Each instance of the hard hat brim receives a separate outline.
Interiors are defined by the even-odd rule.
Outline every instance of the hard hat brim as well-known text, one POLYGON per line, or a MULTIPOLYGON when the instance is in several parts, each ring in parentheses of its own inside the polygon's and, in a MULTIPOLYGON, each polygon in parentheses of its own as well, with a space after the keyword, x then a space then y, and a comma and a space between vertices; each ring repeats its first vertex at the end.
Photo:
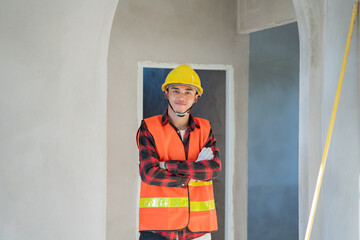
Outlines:
POLYGON ((199 95, 202 95, 203 91, 203 88, 201 87, 195 86, 190 84, 180 83, 164 83, 162 86, 162 90, 164 91, 168 89, 170 86, 177 85, 183 85, 188 86, 194 88, 199 95))

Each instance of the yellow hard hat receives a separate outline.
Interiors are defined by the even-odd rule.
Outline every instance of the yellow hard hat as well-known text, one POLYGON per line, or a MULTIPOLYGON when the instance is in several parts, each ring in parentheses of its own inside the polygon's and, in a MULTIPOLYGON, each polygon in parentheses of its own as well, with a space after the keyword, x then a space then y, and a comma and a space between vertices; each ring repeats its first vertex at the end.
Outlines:
POLYGON ((201 85, 200 79, 198 75, 190 66, 186 65, 180 65, 174 69, 168 74, 164 83, 162 86, 162 90, 165 91, 170 84, 182 84, 191 86, 195 87, 198 91, 199 96, 203 93, 203 89, 201 85))

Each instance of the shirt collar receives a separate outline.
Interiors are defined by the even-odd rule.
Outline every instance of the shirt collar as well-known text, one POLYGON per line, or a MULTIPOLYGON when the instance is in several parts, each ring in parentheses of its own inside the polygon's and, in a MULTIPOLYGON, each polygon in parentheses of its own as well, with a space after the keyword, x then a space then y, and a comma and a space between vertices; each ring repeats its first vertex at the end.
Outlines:
MULTIPOLYGON (((189 114, 189 126, 192 131, 193 129, 194 131, 195 127, 199 128, 199 126, 194 119, 190 113, 189 114)), ((162 120, 161 124, 164 125, 168 123, 170 123, 172 125, 170 122, 170 118, 168 114, 168 110, 166 110, 162 116, 162 120)))

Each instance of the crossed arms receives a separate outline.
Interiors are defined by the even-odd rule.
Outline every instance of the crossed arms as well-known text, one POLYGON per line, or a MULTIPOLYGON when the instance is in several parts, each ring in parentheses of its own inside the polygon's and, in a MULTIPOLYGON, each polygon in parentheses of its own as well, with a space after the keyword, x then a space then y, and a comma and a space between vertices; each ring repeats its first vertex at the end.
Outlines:
POLYGON ((210 130, 209 136, 204 148, 196 161, 186 161, 170 160, 166 162, 166 170, 160 166, 159 157, 156 151, 155 143, 153 137, 146 127, 146 123, 143 121, 138 131, 137 137, 139 146, 139 170, 142 181, 148 184, 152 185, 170 187, 186 187, 191 179, 202 180, 210 180, 215 178, 220 174, 221 164, 219 157, 219 151, 216 145, 216 140, 212 133, 212 130, 210 130))

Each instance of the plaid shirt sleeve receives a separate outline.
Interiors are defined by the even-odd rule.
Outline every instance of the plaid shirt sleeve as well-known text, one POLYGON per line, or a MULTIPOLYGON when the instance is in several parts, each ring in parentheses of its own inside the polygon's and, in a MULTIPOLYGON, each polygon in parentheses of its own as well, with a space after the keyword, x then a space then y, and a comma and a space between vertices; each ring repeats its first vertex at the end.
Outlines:
POLYGON ((216 140, 213 134, 211 128, 207 142, 204 147, 211 147, 214 155, 214 158, 210 160, 205 160, 196 162, 192 161, 181 161, 171 160, 167 161, 167 168, 170 173, 175 175, 188 177, 188 178, 207 181, 207 180, 211 180, 217 177, 220 173, 221 168, 221 164, 219 154, 219 150, 216 146, 216 140))
POLYGON ((164 170, 159 167, 159 157, 157 153, 153 136, 151 134, 147 128, 146 124, 143 120, 137 134, 137 140, 139 151, 139 168, 140 174, 142 181, 148 184, 152 185, 170 187, 186 187, 190 179, 186 176, 174 175, 168 171, 164 170))

